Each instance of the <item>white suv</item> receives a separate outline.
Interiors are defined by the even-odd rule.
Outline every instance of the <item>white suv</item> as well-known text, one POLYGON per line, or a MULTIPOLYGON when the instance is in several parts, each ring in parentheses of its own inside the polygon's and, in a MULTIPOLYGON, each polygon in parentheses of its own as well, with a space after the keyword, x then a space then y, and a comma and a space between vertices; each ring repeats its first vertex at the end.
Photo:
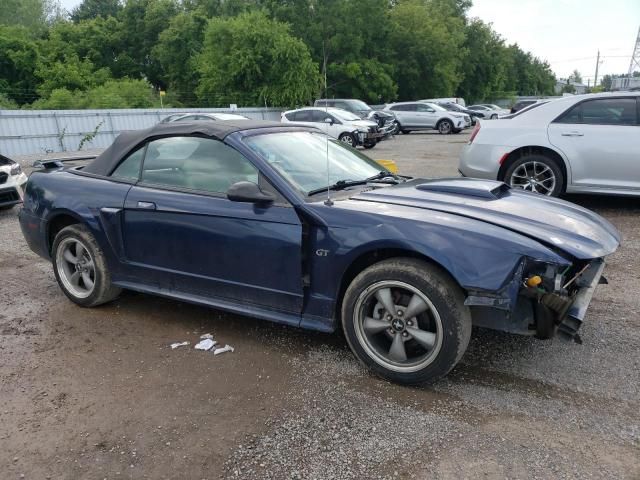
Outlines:
POLYGON ((417 102, 399 102, 385 105, 384 111, 392 112, 395 115, 399 131, 405 134, 415 130, 436 129, 442 134, 458 133, 471 125, 471 118, 467 114, 449 111, 442 107, 433 103, 417 102))
POLYGON ((24 195, 24 189, 28 178, 22 171, 21 166, 16 162, 4 156, 0 155, 0 210, 8 209, 17 204, 21 203, 24 195))
POLYGON ((640 195, 640 92, 609 93, 571 96, 546 102, 542 101, 504 118, 488 122, 482 121, 477 124, 460 157, 459 170, 463 176, 501 180, 512 186, 551 196, 558 196, 565 192, 628 195, 640 195))
POLYGON ((362 119, 358 116, 350 112, 341 109, 328 107, 324 108, 315 108, 314 107, 287 111, 283 112, 281 116, 281 122, 288 122, 299 123, 316 127, 331 136, 353 147, 361 145, 366 148, 372 148, 383 135, 379 132, 378 123, 371 121, 362 119))

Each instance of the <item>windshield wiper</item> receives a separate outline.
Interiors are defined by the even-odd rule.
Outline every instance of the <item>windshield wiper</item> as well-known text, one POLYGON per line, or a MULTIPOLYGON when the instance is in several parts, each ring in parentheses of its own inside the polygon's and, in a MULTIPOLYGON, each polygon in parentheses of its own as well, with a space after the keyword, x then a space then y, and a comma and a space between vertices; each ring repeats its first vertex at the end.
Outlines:
POLYGON ((397 176, 390 172, 382 171, 375 175, 362 180, 340 180, 331 185, 311 190, 306 195, 311 196, 329 190, 341 190, 348 187, 360 185, 363 185, 370 182, 385 183, 398 183, 399 181, 397 176), (388 177, 392 178, 388 180, 382 180, 388 177))

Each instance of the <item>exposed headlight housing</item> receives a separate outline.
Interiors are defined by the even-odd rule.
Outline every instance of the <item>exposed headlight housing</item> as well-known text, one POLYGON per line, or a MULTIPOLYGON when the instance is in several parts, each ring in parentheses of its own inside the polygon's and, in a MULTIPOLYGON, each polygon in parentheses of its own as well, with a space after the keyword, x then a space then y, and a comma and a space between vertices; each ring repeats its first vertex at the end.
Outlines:
POLYGON ((20 165, 16 163, 17 164, 12 165, 11 169, 10 170, 10 175, 14 176, 19 174, 22 173, 22 170, 20 165))

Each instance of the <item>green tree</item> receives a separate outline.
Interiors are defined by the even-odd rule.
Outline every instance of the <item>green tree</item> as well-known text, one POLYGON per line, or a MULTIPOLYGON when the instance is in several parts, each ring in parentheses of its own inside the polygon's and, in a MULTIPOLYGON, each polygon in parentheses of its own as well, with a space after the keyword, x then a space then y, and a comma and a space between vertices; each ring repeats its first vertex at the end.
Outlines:
POLYGON ((108 17, 116 17, 122 8, 121 0, 83 0, 81 4, 74 8, 71 13, 70 17, 73 22, 77 23, 83 20, 93 19, 99 17, 107 18, 108 17))
POLYGON ((37 97, 36 89, 38 84, 35 71, 39 56, 38 47, 25 26, 0 26, 0 93, 20 105, 34 101, 37 97))
POLYGON ((570 80, 577 83, 582 83, 582 76, 580 72, 576 69, 575 69, 569 77, 570 80))
POLYGON ((321 76, 326 79, 326 93, 323 79, 322 89, 316 95, 334 97, 357 97, 368 101, 393 100, 397 94, 397 85, 394 79, 394 70, 392 54, 387 42, 389 27, 388 14, 392 4, 386 0, 263 0, 256 3, 265 8, 273 18, 290 24, 292 33, 303 40, 310 50, 313 60, 320 65, 321 76))
POLYGON ((201 77, 197 92, 200 99, 208 105, 214 106, 232 103, 248 105, 290 106, 309 102, 317 91, 319 81, 317 66, 312 60, 307 48, 302 41, 291 36, 287 25, 270 19, 262 12, 254 11, 230 19, 215 18, 210 21, 205 34, 204 46, 197 63, 201 77))
POLYGON ((461 66, 461 82, 457 90, 458 95, 469 101, 480 101, 504 95, 507 78, 507 61, 504 43, 498 34, 488 25, 477 19, 473 19, 466 27, 466 36, 464 44, 465 58, 461 66))
POLYGON ((18 108, 18 104, 16 102, 5 95, 1 93, 0 94, 0 109, 16 109, 18 108))
POLYGON ((171 19, 168 27, 160 34, 158 43, 153 47, 152 56, 159 64, 162 72, 163 80, 167 87, 168 92, 179 102, 186 105, 193 105, 197 103, 195 91, 199 80, 199 75, 197 67, 198 56, 202 50, 204 38, 204 33, 208 20, 200 11, 194 11, 179 14, 171 19))
POLYGON ((155 86, 166 88, 166 82, 162 74, 162 70, 158 62, 152 55, 152 50, 158 41, 159 35, 167 26, 170 21, 180 10, 180 6, 177 0, 127 0, 118 17, 120 22, 117 34, 119 39, 117 54, 118 67, 112 70, 117 77, 146 78, 155 86))
POLYGON ((462 19, 453 15, 451 11, 442 7, 442 2, 423 0, 408 0, 398 4, 391 10, 390 17, 391 22, 389 40, 394 52, 396 67, 396 79, 398 83, 400 99, 407 100, 436 96, 451 96, 459 85, 461 78, 460 70, 462 61, 464 36, 464 24, 462 19))

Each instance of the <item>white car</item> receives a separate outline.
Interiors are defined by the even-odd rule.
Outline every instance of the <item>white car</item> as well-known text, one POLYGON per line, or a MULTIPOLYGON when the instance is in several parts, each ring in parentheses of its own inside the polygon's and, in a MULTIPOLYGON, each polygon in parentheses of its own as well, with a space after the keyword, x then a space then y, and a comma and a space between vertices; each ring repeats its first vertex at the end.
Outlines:
POLYGON ((218 112, 212 113, 207 112, 203 113, 190 113, 172 114, 161 121, 161 123, 179 122, 202 121, 222 121, 245 120, 249 120, 249 118, 245 116, 237 114, 220 113, 218 112))
POLYGON ((466 107, 466 103, 464 98, 460 97, 448 97, 444 98, 440 98, 428 99, 420 100, 420 102, 429 103, 438 103, 436 104, 445 103, 454 103, 459 105, 463 107, 466 107))
POLYGON ((546 102, 541 101, 505 118, 490 122, 481 121, 477 124, 461 154, 459 169, 462 176, 500 180, 514 187, 554 196, 566 193, 590 193, 628 195, 640 195, 640 92, 617 92, 572 96, 546 102))
POLYGON ((0 155, 0 210, 12 208, 15 205, 21 203, 24 196, 24 187, 28 178, 22 171, 20 165, 16 162, 4 156, 0 155))
POLYGON ((470 110, 480 113, 484 115, 485 119, 492 119, 490 120, 501 118, 507 115, 511 114, 510 110, 503 109, 497 106, 493 105, 474 105, 467 107, 470 110))
POLYGON ((281 122, 286 122, 299 123, 313 126, 325 132, 330 136, 339 140, 353 147, 361 145, 366 148, 372 148, 383 135, 379 132, 378 123, 371 121, 362 119, 358 116, 350 112, 341 109, 328 107, 318 108, 312 107, 286 111, 281 114, 281 122))
POLYGON ((385 105, 384 111, 392 112, 395 116, 398 124, 398 130, 403 133, 407 134, 415 130, 436 129, 442 134, 458 133, 471 125, 471 119, 469 115, 462 113, 450 111, 436 104, 417 101, 419 102, 399 102, 385 105))

